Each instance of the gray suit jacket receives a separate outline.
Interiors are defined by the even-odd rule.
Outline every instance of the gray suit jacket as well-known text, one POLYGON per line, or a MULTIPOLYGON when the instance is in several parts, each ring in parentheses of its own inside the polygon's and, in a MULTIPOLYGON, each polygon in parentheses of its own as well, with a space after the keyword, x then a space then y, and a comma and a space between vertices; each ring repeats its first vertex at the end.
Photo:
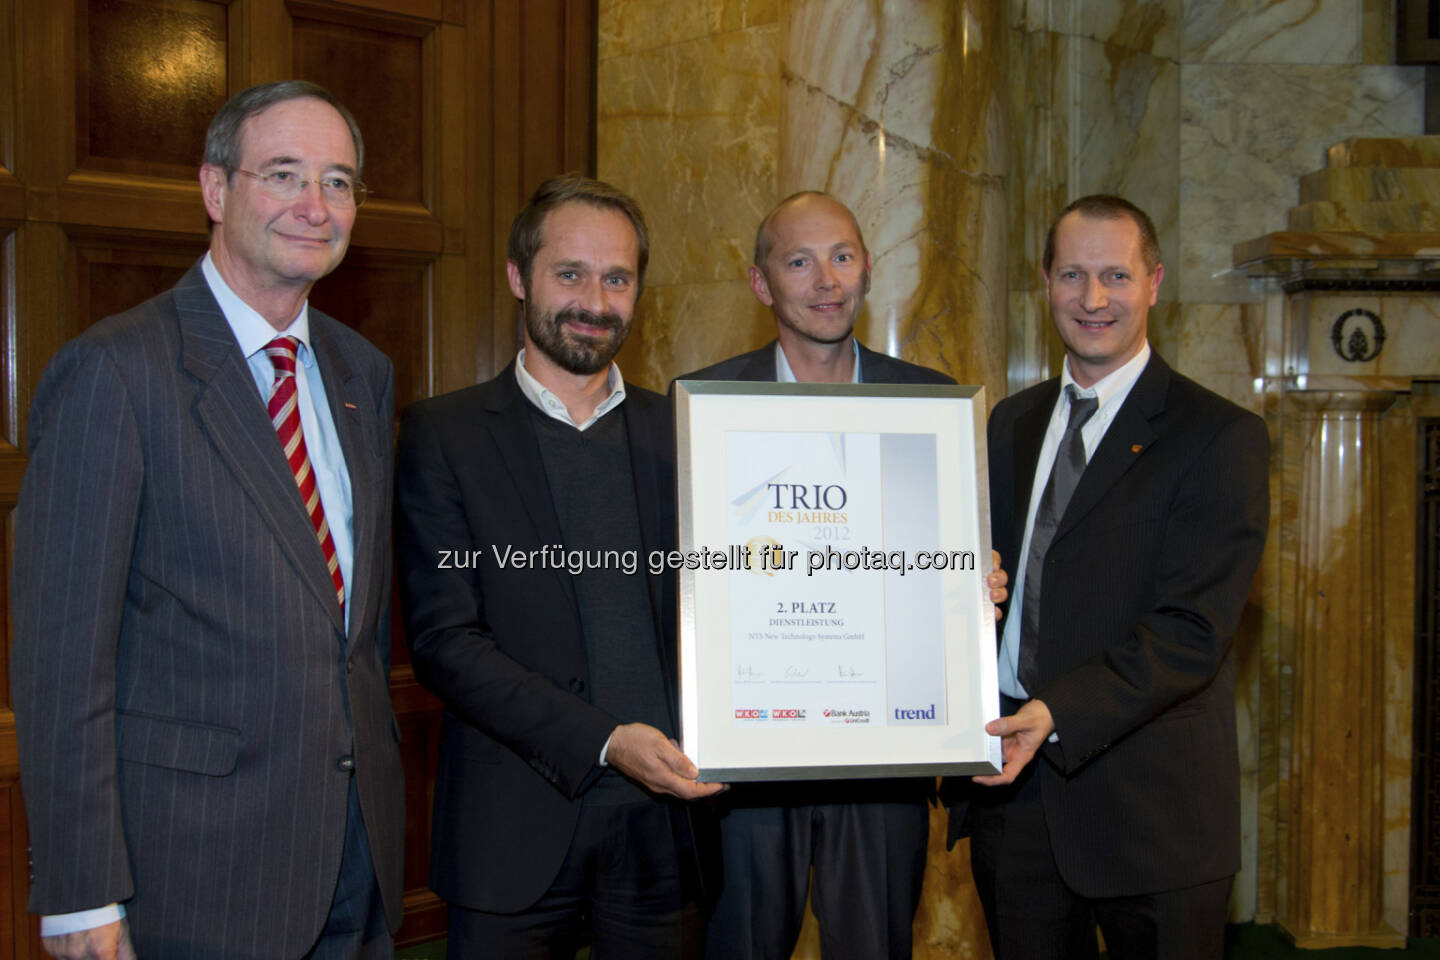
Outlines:
POLYGON ((312 339, 352 484, 355 546, 348 636, 318 542, 246 362, 197 265, 170 291, 97 325, 59 350, 37 388, 29 426, 30 458, 17 509, 12 678, 22 778, 32 844, 31 911, 51 915, 125 901, 139 956, 298 957, 321 933, 340 868, 352 767, 390 925, 400 922, 403 777, 388 694, 393 367, 367 340, 312 309, 312 339))

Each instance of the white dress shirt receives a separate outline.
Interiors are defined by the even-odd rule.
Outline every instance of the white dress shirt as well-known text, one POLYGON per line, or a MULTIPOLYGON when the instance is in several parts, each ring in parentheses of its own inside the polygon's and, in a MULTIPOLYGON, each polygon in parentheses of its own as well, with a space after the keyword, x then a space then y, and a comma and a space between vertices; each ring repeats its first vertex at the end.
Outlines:
POLYGON ((1061 440, 1068 424, 1070 399, 1066 386, 1075 384, 1081 398, 1095 397, 1099 401, 1096 411, 1080 430, 1087 464, 1152 355, 1147 340, 1135 357, 1088 388, 1081 389, 1070 374, 1068 359, 1063 366, 1059 394, 1052 411, 1035 470, 1019 557, 1013 561, 1016 576, 1011 594, 1011 606, 1006 618, 998 664, 999 691, 1017 700, 1028 700, 1029 695, 1018 680, 1018 654, 1023 616, 1024 588, 1026 569, 1034 523, 1039 503, 1049 479, 1061 440))
MULTIPOLYGON (((783 383, 794 383, 798 382, 778 339, 775 345, 776 365, 776 382, 783 383)), ((851 383, 857 384, 862 383, 860 357, 858 340, 851 338, 854 358, 851 383)))
POLYGON ((565 404, 554 394, 529 373, 525 366, 526 349, 522 348, 518 354, 515 366, 517 382, 523 394, 536 408, 546 415, 574 427, 578 430, 585 431, 602 417, 620 404, 625 398, 624 382, 617 364, 612 361, 607 373, 607 387, 610 394, 596 408, 584 423, 575 423, 565 404))

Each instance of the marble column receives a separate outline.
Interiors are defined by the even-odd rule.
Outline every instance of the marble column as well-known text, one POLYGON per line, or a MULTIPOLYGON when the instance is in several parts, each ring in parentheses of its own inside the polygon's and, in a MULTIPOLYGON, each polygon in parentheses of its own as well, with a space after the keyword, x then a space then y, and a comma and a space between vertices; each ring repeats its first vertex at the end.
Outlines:
POLYGON ((981 0, 916 0, 902 4, 857 4, 847 0, 791 0, 781 5, 781 95, 777 181, 778 198, 803 189, 823 189, 837 196, 855 211, 874 261, 873 284, 857 333, 869 347, 946 371, 962 383, 986 385, 992 405, 1005 389, 1007 206, 1005 177, 1009 119, 1005 97, 1006 45, 1003 5, 981 0))
POLYGON ((1404 946, 1403 934, 1385 926, 1382 891, 1384 864, 1384 652, 1382 640, 1383 605, 1381 416, 1396 400, 1389 391, 1289 392, 1285 400, 1300 429, 1301 482, 1298 501, 1294 630, 1294 705, 1291 717, 1288 836, 1281 849, 1278 923, 1301 947, 1404 946))

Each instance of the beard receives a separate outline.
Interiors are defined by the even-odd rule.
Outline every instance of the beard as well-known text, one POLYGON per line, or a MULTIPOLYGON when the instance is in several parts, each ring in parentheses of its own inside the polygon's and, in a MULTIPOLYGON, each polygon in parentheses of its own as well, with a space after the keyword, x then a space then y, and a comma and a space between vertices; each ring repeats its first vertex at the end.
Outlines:
POLYGON ((577 375, 591 375, 607 368, 625 341, 632 323, 616 313, 594 314, 572 306, 558 312, 528 309, 524 313, 527 333, 537 348, 564 370, 577 375), (599 337, 587 337, 575 334, 565 325, 571 321, 606 329, 608 333, 599 337))

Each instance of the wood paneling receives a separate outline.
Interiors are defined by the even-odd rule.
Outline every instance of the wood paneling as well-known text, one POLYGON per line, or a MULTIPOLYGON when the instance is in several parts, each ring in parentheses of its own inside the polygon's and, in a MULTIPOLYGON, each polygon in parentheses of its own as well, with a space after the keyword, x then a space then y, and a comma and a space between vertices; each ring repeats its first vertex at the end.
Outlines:
MULTIPOLYGON (((8 583, 14 503, 25 461, 25 419, 36 379, 58 346, 90 324, 167 288, 204 251, 207 227, 195 177, 209 120, 225 98, 255 82, 297 77, 324 84, 355 113, 366 142, 365 178, 374 198, 360 210, 346 263, 313 292, 313 303, 364 333, 396 362, 398 403, 473 384, 508 363, 516 344, 515 306, 504 281, 504 247, 511 217, 542 178, 573 168, 594 172, 595 0, 51 0, 47 4, 0 0, 0 507, 7 520, 0 556, 0 576, 8 583)), ((443 934, 444 906, 426 886, 440 704, 416 684, 397 628, 392 694, 402 730, 407 789, 406 919, 397 942, 414 943, 443 934)), ((24 910, 28 880, 25 825, 17 779, 13 717, 0 705, 0 957, 41 958, 36 923, 24 910)), ((0 691, 8 697, 8 602, 0 593, 0 691)))
POLYGON ((428 359, 426 348, 429 341, 426 319, 432 315, 429 278, 433 268, 428 261, 399 260, 369 251, 358 251, 350 254, 335 272, 315 286, 310 301, 319 309, 349 323, 390 357, 395 366, 395 400, 397 409, 430 394, 426 391, 428 359))
POLYGON ((224 4, 201 0, 175 0, 161 5, 143 0, 92 0, 77 7, 77 37, 76 130, 77 166, 185 178, 191 177, 202 153, 208 120, 227 99, 227 11, 224 4))
POLYGON ((379 149, 367 149, 365 182, 376 197, 424 203, 425 197, 425 117, 423 105, 426 86, 424 74, 425 52, 435 25, 426 23, 422 32, 412 32, 417 25, 399 20, 388 29, 373 29, 330 20, 296 16, 293 31, 294 75, 321 82, 351 110, 368 142, 374 142, 379 149))

